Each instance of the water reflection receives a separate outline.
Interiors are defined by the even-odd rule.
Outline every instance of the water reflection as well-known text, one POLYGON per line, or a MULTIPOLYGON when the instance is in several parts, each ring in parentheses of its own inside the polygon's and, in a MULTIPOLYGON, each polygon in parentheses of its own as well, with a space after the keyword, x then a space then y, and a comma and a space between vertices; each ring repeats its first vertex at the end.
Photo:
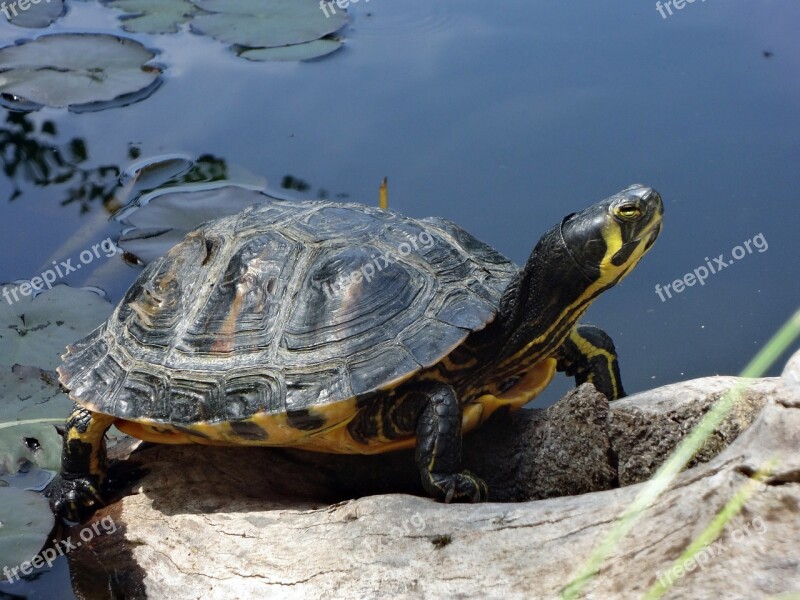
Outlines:
MULTIPOLYGON (((14 200, 22 194, 22 181, 37 187, 52 186, 62 186, 64 195, 61 205, 79 204, 81 214, 89 212, 92 203, 100 203, 109 213, 117 209, 112 201, 121 168, 113 163, 92 167, 84 166, 90 158, 86 139, 75 137, 64 143, 59 143, 56 123, 51 120, 44 120, 39 127, 26 114, 8 111, 6 115, 5 124, 0 130, 0 159, 3 163, 3 171, 13 186, 8 200, 14 200)), ((132 145, 128 145, 128 157, 134 159, 139 151, 132 145)))

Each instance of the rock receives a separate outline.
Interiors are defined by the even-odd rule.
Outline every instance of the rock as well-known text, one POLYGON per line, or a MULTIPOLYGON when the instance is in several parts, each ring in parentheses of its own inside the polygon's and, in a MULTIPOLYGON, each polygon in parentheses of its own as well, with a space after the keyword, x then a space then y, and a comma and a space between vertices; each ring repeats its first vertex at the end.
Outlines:
MULTIPOLYGON (((581 386, 550 408, 498 415, 464 442, 464 464, 492 484, 492 503, 448 506, 417 495, 418 479, 409 453, 368 457, 334 456, 276 449, 142 446, 124 464, 147 471, 128 493, 76 530, 95 525, 98 535, 69 555, 78 598, 176 598, 555 598, 610 530, 619 514, 632 503, 647 479, 720 395, 738 382, 737 378, 715 377, 668 386, 609 403, 589 385, 581 386)), ((639 598, 660 578, 674 582, 665 598, 755 598, 800 590, 800 410, 781 378, 757 379, 692 463, 639 519, 584 591, 586 598, 639 598), (672 571, 673 562, 739 489, 774 455, 781 461, 714 543, 693 562, 672 571)))
POLYGON ((785 401, 787 405, 800 406, 800 352, 796 352, 790 359, 785 367, 781 377, 785 385, 789 391, 789 394, 785 401))
POLYGON ((751 424, 765 403, 778 395, 777 390, 782 390, 777 378, 746 381, 733 377, 717 376, 673 384, 628 397, 614 402, 609 421, 609 434, 618 465, 619 484, 623 486, 644 481, 651 477, 680 442, 700 421, 710 406, 719 400, 730 389, 741 385, 741 396, 732 409, 690 462, 689 467, 706 462, 718 454, 751 424))

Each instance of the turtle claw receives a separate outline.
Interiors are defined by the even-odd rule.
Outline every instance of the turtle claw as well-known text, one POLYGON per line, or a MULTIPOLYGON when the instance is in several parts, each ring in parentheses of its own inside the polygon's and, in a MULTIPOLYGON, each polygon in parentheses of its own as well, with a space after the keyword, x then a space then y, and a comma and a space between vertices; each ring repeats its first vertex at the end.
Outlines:
POLYGON ((71 521, 80 522, 89 516, 105 504, 100 492, 97 478, 90 476, 78 477, 69 479, 59 476, 52 484, 47 494, 50 500, 51 509, 56 515, 71 521))
POLYGON ((454 501, 481 502, 488 500, 488 486, 484 481, 468 471, 465 471, 455 474, 444 475, 432 474, 431 479, 433 484, 443 499, 445 503, 450 503, 454 501))

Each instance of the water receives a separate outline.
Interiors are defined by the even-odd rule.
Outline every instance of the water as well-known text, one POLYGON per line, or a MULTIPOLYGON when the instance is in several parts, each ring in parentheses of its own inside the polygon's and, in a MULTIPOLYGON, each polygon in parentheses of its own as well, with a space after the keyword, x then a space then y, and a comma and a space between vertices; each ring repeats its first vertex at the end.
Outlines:
MULTIPOLYGON (((800 304, 798 259, 800 124, 800 42, 792 25, 800 21, 800 6, 793 0, 692 3, 664 20, 653 2, 619 0, 613 3, 520 1, 492 4, 477 1, 365 0, 353 5, 344 49, 323 60, 299 64, 250 63, 234 57, 218 42, 198 35, 132 36, 161 51, 157 61, 166 66, 165 83, 149 99, 123 108, 83 114, 47 108, 25 117, 33 124, 54 121, 60 143, 80 137, 89 151, 88 167, 129 164, 132 149, 143 157, 166 153, 211 154, 242 170, 266 178, 275 189, 287 174, 308 181, 311 189, 298 197, 325 195, 377 205, 379 181, 388 175, 390 207, 413 217, 439 215, 455 221, 521 265, 540 235, 563 216, 637 181, 659 189, 666 205, 664 231, 653 249, 624 283, 600 297, 585 319, 606 329, 616 341, 628 393, 694 377, 737 373, 800 304), (731 265, 669 298, 656 292, 720 256, 731 265)), ((0 174, 0 282, 33 277, 54 260, 60 261, 119 232, 98 201, 64 204, 68 186, 35 187, 18 178, 21 194, 8 202, 13 182, 0 174)), ((68 283, 101 285, 115 303, 137 273, 117 259, 100 259, 66 279, 68 283)), ((90 3, 71 3, 72 12, 47 31, 118 32, 115 14, 90 3)), ((547 405, 572 385, 561 377, 537 403, 547 405)), ((0 43, 32 35, 0 22, 0 43)))

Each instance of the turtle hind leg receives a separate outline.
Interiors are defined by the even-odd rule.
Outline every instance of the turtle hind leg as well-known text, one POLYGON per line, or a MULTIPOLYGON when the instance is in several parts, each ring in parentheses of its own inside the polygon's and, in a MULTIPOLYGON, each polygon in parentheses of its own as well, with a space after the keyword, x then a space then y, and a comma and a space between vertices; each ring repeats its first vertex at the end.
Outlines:
POLYGON ((591 325, 577 325, 570 333, 568 337, 558 350, 557 357, 557 370, 575 378, 576 386, 588 381, 593 384, 598 391, 602 393, 610 400, 618 399, 627 396, 622 385, 616 351, 612 340, 609 335, 599 328, 591 325))
POLYGON ((425 396, 417 425, 415 459, 421 475, 423 487, 429 494, 446 502, 462 500, 474 502, 487 500, 488 488, 484 481, 467 471, 459 471, 461 455, 461 442, 462 410, 453 388, 446 384, 432 383, 424 391, 425 396))
POLYGON ((112 416, 92 412, 76 403, 67 420, 63 440, 61 472, 48 491, 51 508, 55 514, 73 521, 81 521, 105 503, 102 496, 102 489, 106 475, 106 460, 105 433, 115 420, 112 416))

